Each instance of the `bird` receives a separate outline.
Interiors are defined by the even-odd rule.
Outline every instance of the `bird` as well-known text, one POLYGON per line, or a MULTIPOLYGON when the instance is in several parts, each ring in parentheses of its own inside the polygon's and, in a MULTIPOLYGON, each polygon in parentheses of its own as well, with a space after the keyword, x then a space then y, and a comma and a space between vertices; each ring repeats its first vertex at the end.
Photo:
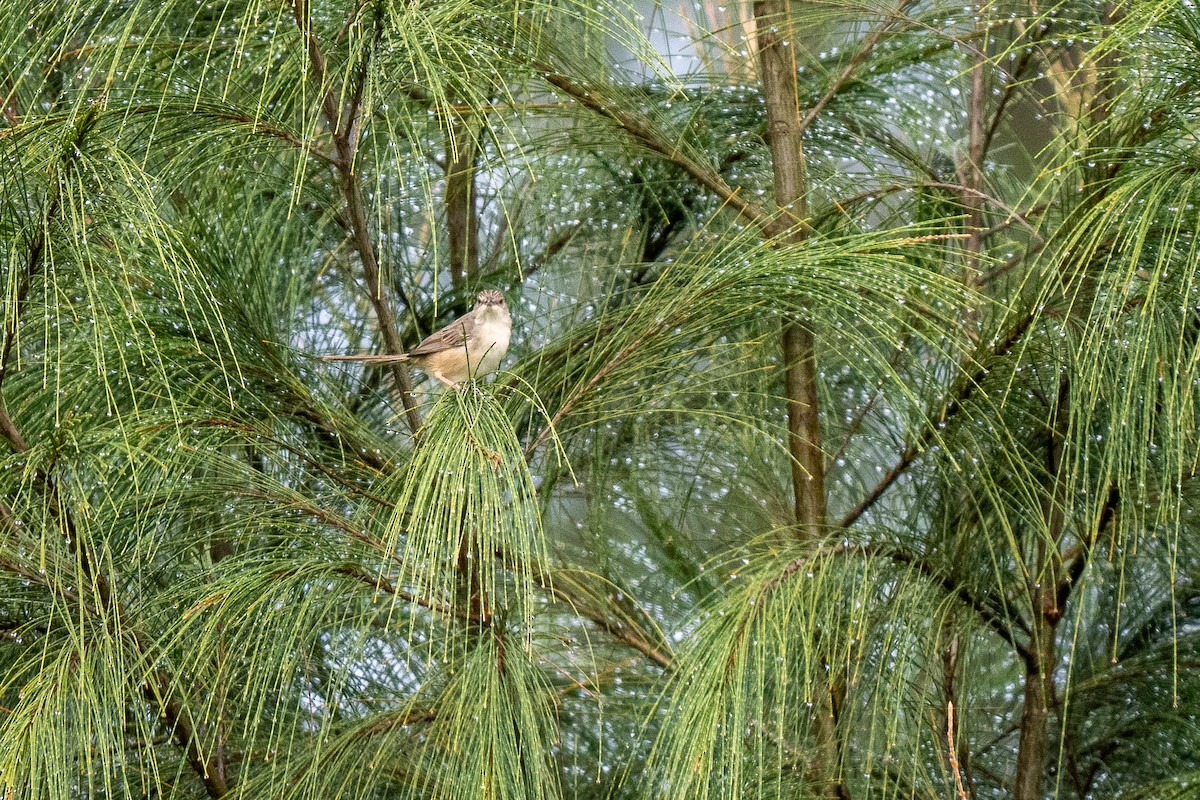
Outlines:
POLYGON ((359 361, 369 365, 408 361, 438 381, 457 390, 464 381, 493 372, 499 365, 507 351, 511 336, 511 318, 503 293, 497 290, 485 290, 478 293, 473 310, 428 336, 408 352, 403 354, 365 354, 341 356, 326 356, 324 360, 359 361))

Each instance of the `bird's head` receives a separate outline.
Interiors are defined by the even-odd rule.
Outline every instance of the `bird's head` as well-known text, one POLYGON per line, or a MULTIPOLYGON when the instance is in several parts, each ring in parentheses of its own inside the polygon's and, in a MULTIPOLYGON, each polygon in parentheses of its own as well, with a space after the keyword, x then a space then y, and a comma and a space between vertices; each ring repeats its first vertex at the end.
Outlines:
POLYGON ((476 307, 507 307, 503 293, 498 290, 484 290, 477 295, 476 307))

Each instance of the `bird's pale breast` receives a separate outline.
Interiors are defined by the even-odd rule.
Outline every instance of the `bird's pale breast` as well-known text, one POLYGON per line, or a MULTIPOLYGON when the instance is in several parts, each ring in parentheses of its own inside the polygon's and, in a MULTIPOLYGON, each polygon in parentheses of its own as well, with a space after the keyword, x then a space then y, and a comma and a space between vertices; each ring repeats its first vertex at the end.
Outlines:
POLYGON ((476 375, 488 374, 497 368, 507 351, 511 336, 511 318, 506 309, 489 307, 483 310, 477 321, 477 328, 468 345, 468 357, 471 362, 471 372, 476 375))

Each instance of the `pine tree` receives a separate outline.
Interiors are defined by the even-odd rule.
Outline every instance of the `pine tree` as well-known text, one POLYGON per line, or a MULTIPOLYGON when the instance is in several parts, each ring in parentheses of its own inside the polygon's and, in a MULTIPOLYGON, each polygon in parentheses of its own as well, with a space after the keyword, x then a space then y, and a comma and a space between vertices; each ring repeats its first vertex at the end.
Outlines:
POLYGON ((814 2, 573 4, 530 0, 8 0, 0 17, 0 216, 4 297, 0 382, 0 783, 10 798, 846 798, 1194 798, 1200 675, 1197 387, 1200 383, 1199 213, 1200 10, 1170 0, 995 4, 814 2), (465 311, 481 288, 504 289, 517 327, 504 371, 450 391, 395 362, 383 370, 320 359, 365 350, 397 354, 465 311))

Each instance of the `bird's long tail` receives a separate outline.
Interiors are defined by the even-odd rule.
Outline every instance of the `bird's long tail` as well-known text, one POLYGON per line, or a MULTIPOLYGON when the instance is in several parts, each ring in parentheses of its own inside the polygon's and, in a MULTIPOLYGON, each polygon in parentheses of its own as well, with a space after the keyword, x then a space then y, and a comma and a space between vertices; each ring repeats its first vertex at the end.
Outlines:
POLYGON ((333 361, 353 361, 362 362, 369 365, 392 363, 399 361, 405 361, 409 359, 408 354, 401 354, 397 355, 387 354, 359 354, 355 355, 335 355, 322 357, 322 360, 333 361))

